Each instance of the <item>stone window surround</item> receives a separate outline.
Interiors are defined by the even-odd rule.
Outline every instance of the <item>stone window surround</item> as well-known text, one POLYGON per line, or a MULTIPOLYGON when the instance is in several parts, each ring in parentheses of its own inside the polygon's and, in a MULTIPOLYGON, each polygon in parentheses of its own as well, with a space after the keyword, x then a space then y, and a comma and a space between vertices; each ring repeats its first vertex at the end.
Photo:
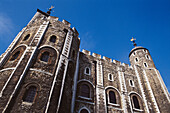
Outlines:
POLYGON ((131 87, 135 87, 134 81, 133 80, 129 79, 129 84, 131 87), (131 81, 132 81, 132 86, 131 84, 130 80, 131 81))
POLYGON ((131 94, 130 98, 132 105, 132 109, 135 111, 143 111, 141 105, 142 105, 141 101, 141 97, 139 97, 139 94, 134 93, 132 94, 131 94), (138 100, 140 108, 140 109, 135 108, 134 105, 132 97, 135 96, 136 96, 138 100))
POLYGON ((91 71, 89 67, 85 67, 84 72, 85 75, 91 75, 91 71), (89 73, 86 73, 86 69, 88 68, 89 69, 89 73))
POLYGON ((150 56, 149 55, 145 55, 146 59, 149 59, 150 61, 150 56))
POLYGON ((114 81, 113 74, 109 73, 108 74, 108 80, 110 81, 114 81), (111 78, 110 80, 110 76, 111 74, 111 78))
POLYGON ((148 68, 146 67, 148 67, 148 64, 145 62, 143 63, 144 67, 148 68))

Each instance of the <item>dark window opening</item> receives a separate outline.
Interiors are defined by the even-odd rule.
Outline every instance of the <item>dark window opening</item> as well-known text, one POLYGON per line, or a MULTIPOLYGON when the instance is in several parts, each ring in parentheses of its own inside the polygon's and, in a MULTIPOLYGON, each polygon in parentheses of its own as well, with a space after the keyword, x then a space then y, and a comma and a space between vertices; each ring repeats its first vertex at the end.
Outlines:
POLYGON ((110 103, 116 104, 117 103, 116 100, 116 96, 114 91, 110 91, 109 93, 109 97, 110 103))
POLYGON ((48 62, 49 56, 49 52, 45 52, 43 53, 42 53, 41 57, 41 61, 48 62))
POLYGON ((134 81, 130 80, 130 85, 133 86, 133 82, 134 81))
POLYGON ((143 66, 148 67, 146 63, 143 64, 145 65, 143 66))
POLYGON ((66 29, 62 30, 66 33, 69 31, 66 29))
POLYGON ((26 90, 23 100, 23 101, 32 103, 34 100, 36 93, 37 88, 35 86, 31 86, 28 90, 26 90))
POLYGON ((133 100, 134 108, 139 109, 140 109, 140 107, 139 102, 136 96, 131 97, 133 98, 133 100))
POLYGON ((20 51, 18 51, 12 56, 13 57, 9 60, 12 61, 18 58, 18 57, 20 53, 20 51))
POLYGON ((30 34, 29 34, 24 37, 24 41, 26 41, 30 36, 30 34))
POLYGON ((81 86, 81 90, 80 88, 81 92, 80 90, 80 96, 81 96, 85 97, 90 98, 90 87, 88 85, 84 84, 82 85, 81 86))
POLYGON ((55 37, 54 35, 50 37, 50 42, 51 42, 55 43, 56 41, 56 35, 55 37))
POLYGON ((86 74, 90 74, 90 69, 88 68, 86 68, 85 71, 86 74))
POLYGON ((136 62, 138 62, 138 58, 135 58, 136 62))
POLYGON ((86 109, 82 109, 80 113, 88 113, 88 111, 86 109))
POLYGON ((146 54, 147 58, 148 60, 149 58, 148 54, 147 56, 146 54))
POLYGON ((113 75, 109 74, 109 80, 112 80, 112 76, 113 75))

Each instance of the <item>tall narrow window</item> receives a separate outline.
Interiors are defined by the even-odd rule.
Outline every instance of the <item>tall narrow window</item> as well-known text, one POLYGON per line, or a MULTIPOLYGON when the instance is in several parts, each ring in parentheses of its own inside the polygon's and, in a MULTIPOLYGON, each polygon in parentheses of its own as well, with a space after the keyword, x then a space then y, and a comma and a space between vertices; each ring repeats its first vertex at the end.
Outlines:
POLYGON ((29 34, 24 37, 24 41, 26 41, 30 36, 30 34, 29 34))
POLYGON ((147 63, 144 63, 144 66, 147 67, 148 67, 147 63))
POLYGON ((83 109, 79 112, 82 113, 90 113, 85 109, 83 109))
POLYGON ((113 76, 114 75, 110 74, 109 73, 108 78, 110 81, 113 81, 113 76))
POLYGON ((140 107, 138 99, 136 96, 133 96, 132 98, 133 100, 134 108, 139 109, 140 109, 140 107))
POLYGON ((55 37, 54 35, 50 37, 50 42, 51 42, 55 43, 56 41, 56 35, 55 37))
POLYGON ((150 59, 149 55, 146 55, 146 58, 150 60, 150 59))
POLYGON ((134 82, 131 80, 129 80, 130 86, 134 87, 134 82))
POLYGON ((116 102, 116 96, 114 91, 110 91, 109 94, 109 102, 114 104, 118 104, 116 102))
POLYGON ((80 91, 80 96, 81 96, 85 97, 90 98, 90 87, 88 85, 84 84, 82 86, 81 84, 80 91))
POLYGON ((135 58, 135 61, 138 62, 138 58, 135 58))
POLYGON ((42 54, 40 59, 42 60, 40 61, 48 62, 49 56, 49 52, 45 52, 43 53, 42 54))
POLYGON ((20 51, 18 51, 12 56, 13 57, 9 60, 12 61, 18 58, 18 57, 20 53, 20 51))
POLYGON ((25 102, 27 102, 32 103, 34 100, 36 93, 37 88, 35 86, 31 86, 28 90, 26 90, 23 100, 25 102))

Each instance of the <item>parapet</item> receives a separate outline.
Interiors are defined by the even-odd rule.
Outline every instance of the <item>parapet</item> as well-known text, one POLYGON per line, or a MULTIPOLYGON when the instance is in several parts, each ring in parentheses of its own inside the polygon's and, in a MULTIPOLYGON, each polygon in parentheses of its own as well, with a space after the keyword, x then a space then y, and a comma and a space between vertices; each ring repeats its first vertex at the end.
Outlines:
POLYGON ((116 60, 113 60, 113 63, 118 64, 116 65, 121 65, 121 62, 116 60))
POLYGON ((68 22, 69 21, 64 20, 62 22, 69 27, 72 25, 68 22))
POLYGON ((91 55, 91 52, 83 49, 82 52, 87 55, 91 55))
POLYGON ((112 59, 104 56, 103 55, 103 59, 109 62, 112 62, 112 59))
POLYGON ((101 55, 94 53, 93 52, 92 56, 97 58, 101 59, 101 55))

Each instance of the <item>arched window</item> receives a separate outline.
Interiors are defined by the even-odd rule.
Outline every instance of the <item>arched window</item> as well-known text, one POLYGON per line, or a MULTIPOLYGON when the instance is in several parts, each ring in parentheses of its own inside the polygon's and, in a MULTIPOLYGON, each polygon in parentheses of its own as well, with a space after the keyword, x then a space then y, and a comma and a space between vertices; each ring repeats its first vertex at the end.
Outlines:
POLYGON ((108 80, 113 81, 113 75, 112 74, 108 74, 108 80))
POLYGON ((31 86, 31 88, 30 86, 28 90, 26 90, 26 91, 23 98, 23 101, 26 102, 32 103, 34 100, 36 93, 37 88, 35 86, 31 86))
POLYGON ((79 112, 82 113, 90 113, 85 109, 83 109, 79 112))
POLYGON ((56 36, 52 35, 50 38, 50 42, 51 42, 55 43, 56 41, 56 36))
POLYGON ((133 96, 132 98, 134 106, 134 108, 139 109, 140 109, 140 107, 138 99, 136 96, 133 96))
POLYGON ((49 56, 49 52, 45 51, 47 52, 42 53, 40 60, 46 62, 48 62, 49 56))
POLYGON ((88 75, 90 75, 90 68, 86 67, 85 70, 85 72, 84 73, 88 75))
POLYGON ((109 102, 115 104, 117 104, 116 100, 116 96, 114 91, 109 91, 109 102))
POLYGON ((148 67, 147 63, 144 63, 144 66, 147 67, 148 67))
POLYGON ((29 34, 24 37, 24 41, 26 41, 30 36, 30 34, 29 34))
POLYGON ((90 87, 88 85, 84 84, 82 86, 81 84, 80 91, 80 96, 81 96, 85 97, 90 98, 90 87))
POLYGON ((135 58, 135 61, 138 62, 138 58, 135 58))
POLYGON ((20 51, 18 51, 12 56, 13 57, 9 60, 12 61, 18 58, 18 57, 20 53, 20 51))

